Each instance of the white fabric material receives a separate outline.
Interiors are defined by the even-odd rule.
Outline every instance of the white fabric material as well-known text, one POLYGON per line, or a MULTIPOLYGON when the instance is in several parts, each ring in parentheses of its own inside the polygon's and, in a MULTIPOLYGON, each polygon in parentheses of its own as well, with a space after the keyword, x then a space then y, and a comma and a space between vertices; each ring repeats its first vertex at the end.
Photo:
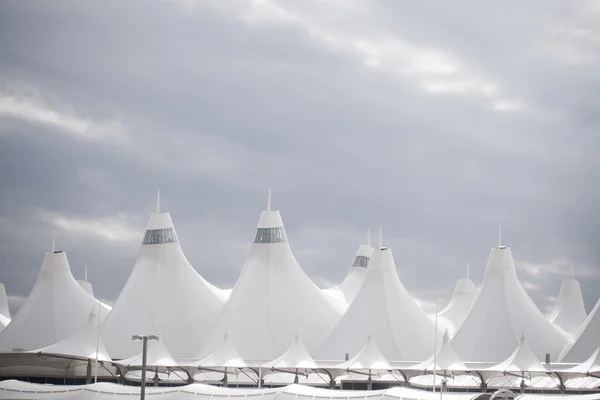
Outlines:
MULTIPOLYGON (((216 321, 223 305, 223 297, 218 295, 219 290, 202 278, 190 264, 186 258, 178 242, 142 245, 138 257, 128 280, 113 307, 112 311, 102 327, 102 337, 111 357, 115 359, 131 357, 139 352, 139 346, 131 340, 132 335, 144 335, 157 334, 175 357, 182 358, 190 357, 196 354, 216 321)), ((147 229, 161 229, 173 227, 169 213, 151 214, 147 229)))
MULTIPOLYGON (((246 362, 273 359, 283 353, 293 341, 295 333, 300 329, 303 333, 309 350, 319 341, 325 331, 340 318, 339 314, 305 273, 298 264, 292 252, 288 240, 274 243, 253 243, 244 268, 231 294, 230 299, 213 330, 201 356, 211 353, 219 346, 225 333, 229 332, 238 352, 246 362)), ((279 211, 263 211, 258 224, 258 228, 284 228, 279 211)))
POLYGON ((94 296, 92 284, 90 282, 83 280, 77 280, 77 282, 86 292, 92 296, 94 296))
POLYGON ((453 371, 460 372, 469 371, 469 369, 460 358, 450 343, 448 331, 445 331, 442 344, 435 357, 435 365, 434 362, 434 356, 431 356, 429 359, 410 368, 411 370, 422 371, 430 371, 434 370, 441 371, 453 371))
POLYGON ((10 320, 11 316, 8 303, 8 300, 4 284, 0 282, 0 314, 10 320))
POLYGON ((578 331, 574 336, 574 340, 568 343, 563 350, 559 358, 559 361, 564 362, 583 362, 600 344, 600 300, 599 300, 578 331))
POLYGON ((191 364, 192 366, 210 368, 243 368, 248 366, 238 353, 233 344, 229 334, 225 334, 223 342, 215 352, 197 362, 191 364))
MULTIPOLYGON (((367 273, 367 268, 363 266, 351 266, 346 276, 340 285, 323 291, 326 294, 335 295, 343 299, 349 305, 355 298, 363 283, 367 273)), ((359 247, 356 253, 355 258, 359 256, 371 258, 373 250, 373 248, 369 245, 364 244, 359 247)))
POLYGON ((100 323, 96 307, 91 313, 88 320, 85 325, 69 337, 55 344, 33 351, 49 354, 56 354, 71 355, 91 359, 96 359, 96 348, 98 348, 98 361, 111 361, 103 342, 98 336, 100 323))
MULTIPOLYGON (((435 330, 433 322, 421 309, 399 280, 391 248, 374 249, 365 280, 354 300, 338 324, 332 328, 324 342, 313 355, 317 360, 343 360, 346 354, 355 355, 360 351, 367 336, 373 333, 384 356, 391 361, 421 361, 433 354, 435 330)), ((441 339, 441 334, 437 336, 441 339)))
POLYGON ((519 345, 507 359, 496 365, 488 368, 488 371, 495 371, 505 373, 519 373, 526 372, 530 373, 534 372, 539 373, 546 373, 547 369, 540 362, 529 345, 524 333, 521 337, 519 345))
MULTIPOLYGON (((221 387, 201 384, 193 384, 177 387, 146 387, 146 393, 149 398, 158 400, 167 399, 186 399, 207 400, 219 398, 259 398, 263 400, 291 400, 303 398, 309 399, 372 400, 383 400, 392 398, 418 400, 439 400, 440 394, 400 387, 374 391, 347 391, 323 389, 302 385, 292 385, 274 388, 250 389, 221 387)), ((99 400, 117 398, 123 398, 132 399, 140 396, 140 387, 125 386, 109 383, 97 383, 88 385, 60 386, 45 385, 11 380, 0 382, 0 397, 7 399, 56 399, 99 400)), ((473 400, 479 393, 444 393, 444 400, 473 400)), ((599 395, 595 397, 586 397, 586 400, 599 399, 599 395)))
POLYGON ((473 281, 464 278, 457 281, 453 294, 448 304, 438 315, 439 316, 449 321, 452 325, 452 333, 456 332, 461 326, 464 321, 471 310, 477 297, 477 292, 473 281))
POLYGON ((62 252, 46 253, 35 284, 27 299, 9 324, 0 334, 0 350, 9 351, 16 349, 32 350, 47 346, 63 340, 72 335, 86 323, 92 310, 97 306, 98 301, 84 290, 72 276, 66 253, 62 252))
POLYGON ((600 347, 598 347, 587 360, 573 367, 566 369, 560 372, 583 374, 591 374, 600 372, 600 347))
POLYGON ((373 334, 369 334, 367 338, 367 342, 357 355, 349 359, 349 360, 338 365, 335 367, 343 370, 364 371, 391 370, 392 368, 378 347, 373 334))
MULTIPOLYGON (((172 356, 161 339, 157 340, 148 340, 146 357, 147 355, 146 363, 147 367, 170 367, 177 366, 177 363, 172 356)), ((143 355, 142 352, 130 358, 120 360, 114 363, 130 368, 141 367, 143 362, 143 355)), ((136 344, 138 348, 138 352, 142 350, 143 342, 140 340, 133 340, 129 336, 129 340, 136 344)))
POLYGON ((552 360, 555 360, 566 342, 565 338, 540 311, 528 295, 517 278, 514 262, 510 248, 503 246, 491 249, 488 260, 483 284, 473 308, 452 340, 452 345, 460 357, 465 361, 500 362, 510 356, 519 343, 518 339, 523 331, 527 331, 531 347, 538 359, 544 359, 546 352, 550 354, 552 360))
POLYGON ((7 325, 11 322, 11 319, 8 318, 1 314, 0 315, 0 332, 2 332, 7 325))
POLYGON ((578 281, 574 279, 569 278, 563 280, 555 307, 549 318, 551 322, 568 333, 572 335, 576 334, 579 329, 587 318, 584 302, 580 285, 578 281))
POLYGON ((294 341, 288 350, 279 357, 269 362, 262 364, 262 368, 267 368, 280 370, 295 371, 297 370, 302 373, 307 369, 318 369, 317 365, 303 344, 300 333, 295 336, 294 341))

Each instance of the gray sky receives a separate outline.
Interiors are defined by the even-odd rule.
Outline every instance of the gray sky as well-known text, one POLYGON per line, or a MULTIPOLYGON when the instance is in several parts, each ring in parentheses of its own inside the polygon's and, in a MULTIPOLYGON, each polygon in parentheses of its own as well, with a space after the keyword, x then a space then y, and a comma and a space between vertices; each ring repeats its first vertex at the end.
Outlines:
POLYGON ((203 276, 220 287, 232 287, 242 267, 270 184, 273 188, 273 207, 281 210, 293 250, 303 269, 322 287, 341 281, 368 228, 384 224, 384 244, 392 248, 403 284, 422 302, 448 297, 469 260, 473 279, 480 285, 489 249, 496 244, 498 222, 503 224, 503 242, 512 248, 523 284, 543 311, 551 306, 572 261, 581 280, 588 311, 600 296, 599 198, 600 54, 600 8, 596 2, 512 1, 494 4, 469 1, 447 3, 412 1, 141 1, 16 1, 0 1, 0 281, 6 284, 14 310, 31 289, 45 251, 50 251, 52 231, 57 231, 57 246, 67 251, 74 275, 81 280, 85 262, 98 297, 115 299, 132 269, 158 187, 162 192, 162 209, 170 211, 187 257, 203 276))

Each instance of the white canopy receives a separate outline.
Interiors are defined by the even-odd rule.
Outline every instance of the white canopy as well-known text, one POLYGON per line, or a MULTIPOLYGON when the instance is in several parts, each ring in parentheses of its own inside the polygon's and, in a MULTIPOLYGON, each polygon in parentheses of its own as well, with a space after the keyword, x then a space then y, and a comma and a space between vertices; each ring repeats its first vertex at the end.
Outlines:
POLYGON ((9 308, 8 300, 4 284, 0 282, 0 314, 9 319, 11 318, 11 316, 9 308))
POLYGON ((219 290, 202 278, 190 264, 182 251, 169 213, 153 213, 150 217, 138 257, 126 284, 114 305, 112 311, 102 327, 102 337, 111 356, 115 359, 130 357, 139 352, 139 346, 131 340, 132 335, 142 335, 157 334, 175 357, 181 358, 190 357, 196 354, 216 321, 223 305, 223 300, 219 290))
MULTIPOLYGON (((158 340, 148 340, 146 364, 147 368, 156 367, 173 367, 178 365, 166 347, 161 338, 158 340)), ((129 339, 136 344, 140 353, 132 357, 114 362, 129 369, 136 369, 141 367, 143 363, 142 345, 142 341, 133 341, 131 337, 129 339)))
POLYGON ((269 362, 262 364, 263 369, 264 368, 274 369, 284 371, 298 371, 303 372, 306 370, 315 369, 319 368, 303 344, 300 333, 297 333, 291 346, 279 357, 269 362))
POLYGON ((208 354, 219 346, 225 333, 229 332, 240 355, 247 361, 269 360, 278 357, 290 346, 297 330, 303 331, 308 349, 319 341, 325 331, 339 319, 339 314, 299 266, 291 250, 279 211, 262 211, 257 228, 257 232, 244 268, 231 294, 230 298, 201 355, 208 354))
POLYGON ((390 361, 422 361, 433 353, 435 330, 433 322, 422 310, 401 283, 397 274, 396 267, 391 249, 384 247, 373 251, 364 282, 354 300, 338 324, 331 329, 324 342, 314 354, 317 359, 326 360, 343 360, 346 353, 357 354, 364 344, 364 338, 373 333, 384 356, 390 361))
POLYGON ((579 329, 587 318, 584 302, 580 285, 576 279, 568 278, 563 280, 555 307, 549 318, 551 322, 568 333, 572 335, 576 334, 579 329))
POLYGON ((349 304, 354 300, 363 283, 367 273, 367 269, 373 250, 370 244, 364 244, 359 246, 350 268, 346 276, 340 285, 329 289, 325 289, 324 293, 338 296, 338 297, 343 298, 346 303, 349 304))
POLYGON ((538 359, 544 359, 547 352, 555 360, 567 340, 539 310, 520 283, 517 277, 514 262, 510 248, 500 244, 491 250, 488 260, 483 284, 473 308, 452 340, 452 345, 462 359, 466 361, 489 362, 499 362, 507 358, 519 344, 518 338, 525 330, 531 340, 531 347, 538 359))
POLYGON ((519 345, 507 359, 500 363, 487 369, 489 371, 494 371, 504 373, 515 373, 519 374, 524 373, 546 373, 548 371, 538 359, 529 345, 524 332, 522 333, 519 345))
MULTIPOLYGON (((27 299, 9 324, 0 334, 0 350, 11 351, 16 349, 25 350, 38 349, 63 340, 72 335, 87 322, 91 312, 97 306, 98 301, 84 290, 72 276, 66 254, 63 250, 46 253, 35 284, 27 299)), ((103 317, 108 311, 103 310, 103 317)))
POLYGON ((447 306, 437 315, 447 320, 451 325, 452 329, 452 333, 454 333, 459 329, 474 305, 477 295, 477 291, 473 282, 469 276, 469 268, 467 265, 467 274, 466 278, 460 278, 457 282, 452 296, 447 306))
POLYGON ((376 344, 375 339, 373 334, 369 334, 367 338, 367 342, 361 350, 355 356, 344 362, 336 366, 335 368, 348 371, 382 371, 380 370, 388 371, 392 369, 390 365, 376 344))
POLYGON ((460 358, 450 343, 448 331, 445 331, 443 337, 443 342, 435 357, 431 356, 429 359, 410 368, 410 370, 421 371, 434 371, 432 370, 443 371, 464 372, 470 370, 460 358))
POLYGON ((99 361, 111 361, 103 342, 98 336, 100 323, 97 308, 94 308, 90 314, 88 321, 77 331, 69 337, 57 343, 34 351, 45 354, 56 354, 69 355, 91 359, 96 359, 96 349, 98 349, 97 355, 99 361))
POLYGON ((0 332, 10 323, 11 319, 8 303, 8 299, 6 293, 4 284, 0 283, 0 332))
POLYGON ((599 300, 580 328, 574 336, 574 340, 566 345, 558 359, 562 362, 581 362, 587 358, 600 344, 600 300, 599 300))
POLYGON ((247 366, 245 362, 241 357, 235 348, 230 337, 229 333, 225 333, 221 346, 211 354, 200 360, 191 364, 191 366, 195 366, 199 368, 217 369, 220 370, 224 368, 243 368, 247 366))
POLYGON ((600 376, 600 347, 598 347, 592 354, 588 359, 581 363, 568 369, 563 370, 560 372, 567 373, 571 373, 587 375, 587 374, 600 376))

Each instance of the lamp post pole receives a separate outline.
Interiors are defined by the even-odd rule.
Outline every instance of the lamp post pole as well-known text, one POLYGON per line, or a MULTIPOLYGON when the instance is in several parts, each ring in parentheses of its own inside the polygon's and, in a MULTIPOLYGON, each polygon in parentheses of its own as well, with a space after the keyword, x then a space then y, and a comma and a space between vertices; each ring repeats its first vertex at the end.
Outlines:
POLYGON ((147 354, 148 340, 156 341, 160 338, 156 335, 133 335, 132 338, 134 340, 141 340, 143 344, 142 349, 142 363, 141 380, 141 384, 140 399, 143 400, 145 399, 146 369, 147 365, 147 354))
POLYGON ((434 394, 436 390, 436 383, 437 361, 437 345, 438 323, 438 314, 439 300, 440 299, 436 300, 435 317, 434 340, 434 348, 433 365, 434 363, 433 370, 433 385, 432 390, 434 394))

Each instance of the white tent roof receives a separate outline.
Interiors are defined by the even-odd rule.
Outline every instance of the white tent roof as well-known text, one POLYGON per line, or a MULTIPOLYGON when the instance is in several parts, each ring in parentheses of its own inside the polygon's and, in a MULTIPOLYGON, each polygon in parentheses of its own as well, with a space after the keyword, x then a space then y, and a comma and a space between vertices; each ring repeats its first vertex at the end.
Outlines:
POLYGON ((598 347, 587 360, 575 366, 561 371, 562 372, 572 373, 589 374, 596 373, 600 372, 600 347, 598 347))
POLYGON ((8 300, 4 284, 0 282, 0 314, 9 319, 11 318, 10 310, 9 309, 8 300))
POLYGON ((219 346, 225 333, 229 332, 241 356, 247 361, 271 360, 282 354, 292 343, 295 333, 299 330, 303 331, 308 349, 319 341, 325 331, 339 319, 339 314, 316 286, 299 266, 291 250, 279 211, 262 211, 258 225, 257 232, 244 268, 231 294, 230 299, 211 334, 206 346, 201 355, 210 353, 219 346))
POLYGON ((515 373, 530 372, 545 373, 548 371, 541 363, 532 350, 527 341, 525 333, 523 333, 520 339, 520 342, 518 346, 514 351, 507 359, 500 363, 487 369, 487 370, 505 373, 515 373))
POLYGON ((9 324, 0 334, 0 349, 7 351, 18 349, 31 350, 47 346, 67 338, 73 334, 86 323, 92 310, 99 302, 84 290, 72 276, 66 254, 63 250, 46 253, 35 284, 27 299, 9 324))
POLYGON ((355 356, 335 367, 343 370, 362 371, 391 370, 392 368, 376 344, 374 335, 370 333, 367 337, 367 342, 361 350, 355 356))
POLYGON ((599 300, 580 328, 574 336, 573 341, 568 343, 563 350, 559 358, 560 362, 583 362, 600 344, 600 300, 599 300))
POLYGON ((445 331, 443 337, 443 341, 441 346, 436 355, 435 360, 433 355, 429 359, 410 368, 411 370, 426 371, 431 371, 435 369, 439 371, 469 371, 469 369, 460 358, 450 343, 448 331, 445 331))
POLYGON ((210 355, 196 362, 191 364, 193 366, 215 369, 213 368, 243 368, 247 366, 245 362, 241 357, 235 348, 230 337, 229 333, 225 333, 222 345, 210 355))
POLYGON ((267 368, 281 370, 299 370, 303 371, 306 369, 318 369, 317 365, 303 344, 300 333, 297 333, 291 346, 279 357, 269 362, 262 364, 262 368, 267 368))
POLYGON ((567 340, 540 311, 528 295, 518 279, 510 247, 499 245, 491 250, 488 260, 483 284, 473 308, 452 340, 452 345, 462 359, 466 361, 491 362, 499 362, 507 358, 519 344, 518 339, 523 331, 527 332, 531 342, 531 347, 538 358, 544 359, 547 352, 555 360, 567 340))
POLYGON ((11 322, 10 313, 8 305, 8 301, 5 289, 4 284, 0 283, 0 332, 11 322))
POLYGON ((563 280, 558 297, 556 305, 550 316, 550 321, 554 324, 568 333, 572 335, 576 334, 579 329, 582 325, 587 317, 585 309, 584 302, 580 285, 578 281, 572 278, 568 278, 563 280))
MULTIPOLYGON (((147 349, 147 355, 146 364, 147 368, 154 367, 172 367, 178 365, 170 353, 165 346, 164 343, 160 337, 159 340, 148 340, 147 349)), ((143 355, 140 351, 140 353, 132 357, 120 360, 114 363, 130 368, 138 368, 142 366, 143 360, 143 355)), ((129 336, 129 340, 136 344, 138 348, 138 351, 142 350, 142 341, 135 341, 129 336)))
POLYGON ((385 357, 392 361, 422 361, 433 353, 435 331, 434 324, 418 305, 399 280, 391 249, 381 248, 373 251, 364 283, 342 319, 331 330, 317 352, 313 353, 318 360, 343 360, 347 352, 351 355, 358 353, 364 344, 364 338, 372 332, 377 339, 378 345, 385 357))
POLYGON ((166 347, 178 358, 190 357, 197 353, 211 328, 217 319, 223 305, 219 290, 202 278, 190 264, 182 251, 169 213, 153 213, 150 217, 138 257, 126 284, 114 305, 112 311, 102 327, 102 337, 111 356, 116 359, 130 357, 138 353, 139 347, 131 339, 132 335, 159 334, 166 347))
POLYGON ((98 361, 111 361, 103 342, 98 336, 100 323, 97 308, 94 308, 90 314, 88 321, 77 331, 69 337, 55 344, 36 350, 34 351, 49 354, 57 354, 72 355, 85 358, 96 359, 96 349, 98 349, 98 361))
POLYGON ((346 276, 340 285, 329 289, 324 290, 324 294, 329 294, 336 295, 344 300, 349 305, 354 299, 366 277, 368 264, 372 255, 373 249, 370 244, 364 244, 359 246, 350 268, 346 276))
POLYGON ((438 315, 444 318, 450 322, 454 332, 459 329, 470 311, 477 297, 477 291, 473 282, 469 276, 468 265, 466 278, 462 278, 457 281, 453 294, 448 304, 438 315))

